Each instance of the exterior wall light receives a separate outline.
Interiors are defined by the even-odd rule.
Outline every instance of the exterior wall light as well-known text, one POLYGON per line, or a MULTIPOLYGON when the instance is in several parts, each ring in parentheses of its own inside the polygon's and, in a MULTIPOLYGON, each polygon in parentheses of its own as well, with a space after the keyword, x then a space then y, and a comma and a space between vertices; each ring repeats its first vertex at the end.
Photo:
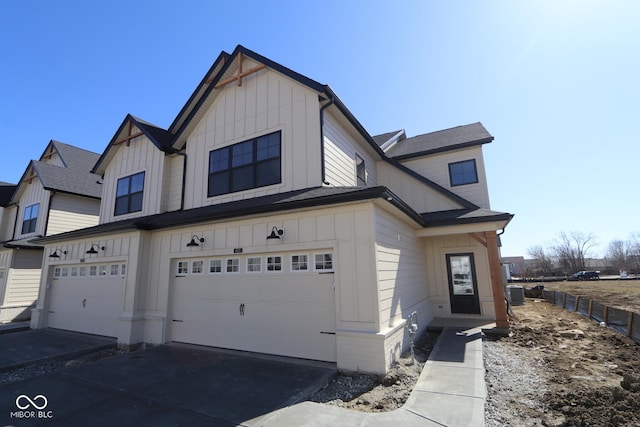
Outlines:
POLYGON ((98 250, 97 249, 104 251, 106 248, 105 246, 100 246, 97 244, 92 244, 91 248, 85 252, 87 253, 85 254, 98 254, 98 250))
POLYGON ((60 258, 62 254, 63 255, 67 255, 67 251, 66 250, 62 251, 62 249, 57 248, 48 256, 51 258, 60 258))
POLYGON ((200 237, 196 235, 193 235, 190 242, 186 244, 186 247, 198 247, 201 245, 197 242, 204 243, 205 239, 204 237, 200 237))
POLYGON ((267 236, 267 239, 280 239, 284 234, 284 229, 279 229, 275 226, 273 226, 271 232, 269 236, 267 236))

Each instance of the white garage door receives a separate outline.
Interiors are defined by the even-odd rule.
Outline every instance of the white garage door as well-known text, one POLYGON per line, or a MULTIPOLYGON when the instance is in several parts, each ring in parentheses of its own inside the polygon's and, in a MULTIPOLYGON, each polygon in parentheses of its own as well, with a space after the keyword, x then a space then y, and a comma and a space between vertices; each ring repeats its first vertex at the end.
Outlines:
POLYGON ((176 266, 176 276, 173 287, 173 302, 171 322, 173 341, 325 361, 336 361, 334 279, 331 252, 318 254, 256 255, 250 256, 196 260, 180 260, 176 266), (324 262, 314 263, 316 257, 324 262))
POLYGON ((54 271, 54 278, 48 291, 49 299, 49 306, 48 327, 114 337, 118 336, 118 322, 123 308, 124 294, 124 280, 125 268, 124 264, 116 264, 110 265, 91 265, 56 267, 54 271))

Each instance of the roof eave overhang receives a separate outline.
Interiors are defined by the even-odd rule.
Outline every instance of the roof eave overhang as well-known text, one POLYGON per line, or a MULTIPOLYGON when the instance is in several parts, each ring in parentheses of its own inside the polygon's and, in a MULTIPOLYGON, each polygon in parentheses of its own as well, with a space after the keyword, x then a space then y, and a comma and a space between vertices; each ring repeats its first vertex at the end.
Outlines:
POLYGON ((459 150, 469 148, 486 144, 491 142, 495 139, 492 137, 482 139, 478 140, 455 145, 428 150, 407 154, 395 156, 390 156, 395 160, 401 161, 404 160, 420 157, 437 154, 459 150))
POLYGON ((418 237, 431 237, 449 235, 463 234, 502 230, 506 228, 513 216, 512 214, 505 214, 494 217, 478 219, 473 218, 457 220, 450 222, 444 222, 440 224, 427 224, 425 228, 417 231, 418 237))

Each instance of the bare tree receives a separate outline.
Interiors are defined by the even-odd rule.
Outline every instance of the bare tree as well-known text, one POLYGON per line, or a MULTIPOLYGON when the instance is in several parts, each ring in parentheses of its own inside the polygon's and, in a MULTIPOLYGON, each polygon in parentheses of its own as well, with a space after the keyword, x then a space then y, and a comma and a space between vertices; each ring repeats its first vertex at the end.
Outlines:
POLYGON ((611 263, 615 268, 621 271, 630 271, 630 241, 625 242, 621 240, 615 240, 610 242, 607 250, 606 257, 611 263))
POLYGON ((539 245, 530 247, 527 251, 530 256, 535 260, 536 273, 544 276, 548 276, 552 274, 553 266, 553 261, 550 255, 547 255, 543 247, 539 245))
POLYGON ((565 273, 586 270, 586 259, 589 252, 595 245, 595 239, 592 233, 587 234, 575 231, 570 233, 561 232, 555 244, 552 249, 554 254, 565 273))

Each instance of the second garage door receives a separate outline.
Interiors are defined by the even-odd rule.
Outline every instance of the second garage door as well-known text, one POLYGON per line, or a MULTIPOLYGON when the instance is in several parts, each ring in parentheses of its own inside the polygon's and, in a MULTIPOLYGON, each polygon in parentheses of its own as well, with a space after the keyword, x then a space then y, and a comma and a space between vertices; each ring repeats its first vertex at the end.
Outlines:
POLYGON ((262 255, 222 258, 179 260, 175 266, 176 275, 173 286, 173 297, 171 323, 171 340, 173 341, 325 361, 336 361, 334 278, 331 252, 314 254, 262 255))

